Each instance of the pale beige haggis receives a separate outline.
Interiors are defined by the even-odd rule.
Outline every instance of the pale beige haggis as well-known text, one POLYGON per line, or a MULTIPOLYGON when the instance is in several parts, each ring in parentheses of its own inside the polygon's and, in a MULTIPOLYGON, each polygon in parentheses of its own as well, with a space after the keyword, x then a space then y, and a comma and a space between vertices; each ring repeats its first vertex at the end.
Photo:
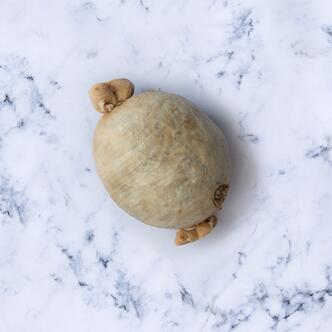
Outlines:
POLYGON ((104 113, 99 121, 95 131, 93 147, 97 171, 107 191, 115 202, 130 215, 147 224, 158 227, 180 229, 176 238, 177 245, 194 241, 208 234, 215 225, 217 219, 212 215, 223 204, 230 182, 230 161, 228 151, 223 133, 205 114, 201 112, 190 102, 184 98, 173 94, 151 91, 132 96, 135 88, 129 80, 120 79, 94 85, 91 89, 90 94, 93 104, 99 112, 104 113))

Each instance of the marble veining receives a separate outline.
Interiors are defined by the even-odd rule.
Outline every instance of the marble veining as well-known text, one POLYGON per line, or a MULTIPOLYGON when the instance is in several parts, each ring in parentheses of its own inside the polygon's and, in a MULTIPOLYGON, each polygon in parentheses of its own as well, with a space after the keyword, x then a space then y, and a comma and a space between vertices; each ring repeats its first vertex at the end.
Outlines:
POLYGON ((115 331, 226 331, 329 332, 332 325, 332 191, 332 3, 326 0, 310 1, 290 1, 166 0, 26 1, 11 0, 0 3, 0 332, 115 331), (177 93, 190 99, 200 107, 222 128, 229 143, 233 167, 232 186, 216 228, 208 237, 196 243, 180 248, 173 246, 175 231, 155 229, 137 222, 123 212, 109 199, 96 174, 91 145, 94 128, 99 117, 88 100, 87 90, 94 82, 125 76, 135 83, 137 92, 153 89, 177 93))

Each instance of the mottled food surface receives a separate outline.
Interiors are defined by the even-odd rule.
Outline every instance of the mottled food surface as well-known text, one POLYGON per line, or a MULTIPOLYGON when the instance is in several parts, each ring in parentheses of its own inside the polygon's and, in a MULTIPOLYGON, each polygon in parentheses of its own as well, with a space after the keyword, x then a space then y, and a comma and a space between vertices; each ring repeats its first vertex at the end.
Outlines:
POLYGON ((201 222, 212 215, 216 210, 214 194, 216 190, 222 185, 228 186, 230 182, 230 161, 225 139, 220 129, 191 103, 184 98, 172 94, 156 92, 146 92, 130 98, 107 114, 103 115, 97 126, 94 137, 94 155, 98 172, 106 188, 115 202, 129 214, 146 223, 157 227, 168 228, 189 227, 201 222))

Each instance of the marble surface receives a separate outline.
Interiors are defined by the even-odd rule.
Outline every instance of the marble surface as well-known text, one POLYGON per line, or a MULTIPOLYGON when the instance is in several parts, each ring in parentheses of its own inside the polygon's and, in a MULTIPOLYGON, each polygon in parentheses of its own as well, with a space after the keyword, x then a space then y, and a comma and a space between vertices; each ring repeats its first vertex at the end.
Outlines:
POLYGON ((294 1, 161 0, 33 1, 2 0, 0 7, 0 332, 78 331, 82 332, 121 331, 331 331, 332 321, 332 45, 332 1, 294 1), (214 232, 202 241, 181 248, 173 246, 175 231, 154 229, 138 222, 124 213, 109 199, 96 174, 91 152, 92 135, 99 116, 92 108, 86 92, 91 84, 117 77, 128 77, 135 83, 137 92, 152 88, 178 93, 190 99, 207 112, 223 130, 229 142, 233 164, 233 182, 231 191, 214 232))

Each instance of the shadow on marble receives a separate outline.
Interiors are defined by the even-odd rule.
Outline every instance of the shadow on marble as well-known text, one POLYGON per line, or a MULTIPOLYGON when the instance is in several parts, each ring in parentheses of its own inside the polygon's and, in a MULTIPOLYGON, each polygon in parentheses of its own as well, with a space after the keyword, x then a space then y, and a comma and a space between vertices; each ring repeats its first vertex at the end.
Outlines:
POLYGON ((242 217, 246 215, 252 205, 253 195, 253 185, 256 181, 258 168, 254 155, 250 153, 248 145, 241 141, 239 137, 238 132, 234 129, 236 121, 235 116, 237 113, 228 106, 226 106, 221 103, 215 104, 207 102, 205 105, 204 110, 223 132, 227 140, 232 164, 231 187, 227 198, 225 202, 223 210, 217 214, 218 218, 218 224, 210 239, 212 242, 216 241, 220 241, 233 229, 240 226, 246 220, 242 217), (234 118, 229 117, 230 114, 234 114, 234 118), (218 112, 215 110, 221 110, 218 112))

